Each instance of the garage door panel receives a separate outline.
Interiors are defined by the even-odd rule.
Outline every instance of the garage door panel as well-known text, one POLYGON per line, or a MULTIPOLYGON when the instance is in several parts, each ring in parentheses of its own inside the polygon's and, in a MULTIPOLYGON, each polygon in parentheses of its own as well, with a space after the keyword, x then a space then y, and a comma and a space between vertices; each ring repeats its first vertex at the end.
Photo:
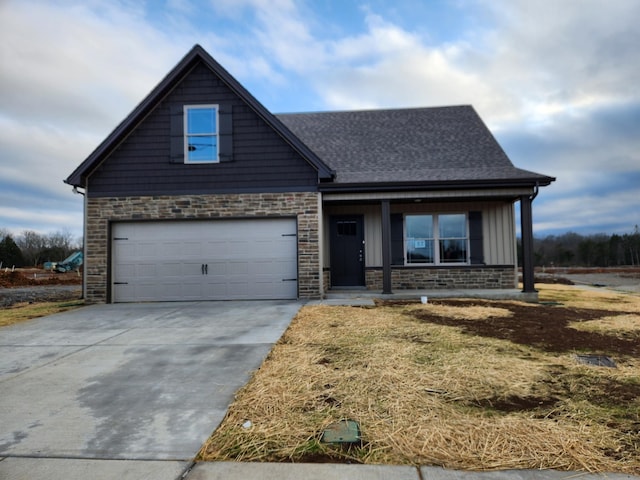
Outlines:
POLYGON ((179 284, 171 286, 171 289, 169 285, 165 286, 165 295, 172 298, 174 300, 185 301, 198 300, 202 299, 203 294, 202 285, 194 283, 188 283, 186 284, 179 284))
POLYGON ((243 279, 249 274, 249 264, 245 261, 231 261, 226 264, 227 270, 227 275, 233 278, 235 276, 241 275, 243 279))
POLYGON ((251 265, 251 273, 257 275, 262 275, 264 274, 281 276, 295 274, 295 263, 287 260, 281 260, 277 259, 275 260, 266 260, 253 262, 251 265))
POLYGON ((167 271, 167 275, 174 275, 178 277, 188 278, 192 277, 200 283, 200 278, 202 274, 202 262, 185 261, 172 265, 172 271, 168 272, 167 271))
POLYGON ((140 301, 153 301, 156 297, 156 289, 155 285, 149 284, 137 284, 139 285, 134 285, 132 289, 130 289, 128 293, 133 297, 130 301, 136 301, 133 299, 140 299, 140 301))
POLYGON ((180 242, 176 241, 165 241, 160 244, 156 252, 154 253, 164 258, 172 258, 179 254, 182 258, 196 257, 201 257, 203 253, 201 243, 194 241, 184 241, 180 242))
POLYGON ((203 243, 202 256, 209 258, 213 258, 221 256, 224 256, 228 254, 228 241, 220 241, 208 240, 203 243))
POLYGON ((251 246, 256 244, 256 242, 251 242, 244 240, 232 241, 230 240, 227 246, 228 254, 232 256, 238 256, 242 258, 246 258, 246 255, 254 253, 254 252, 251 246))
POLYGON ((252 219, 248 220, 231 220, 135 223, 114 224, 112 254, 113 300, 118 302, 137 301, 218 300, 227 299, 291 299, 297 297, 297 242, 295 234, 295 219, 252 219))
POLYGON ((215 262, 209 261, 208 266, 208 276, 223 276, 227 275, 228 271, 226 262, 215 262))
POLYGON ((138 258, 152 258, 154 259, 161 255, 160 250, 161 245, 158 244, 151 241, 146 241, 137 243, 136 247, 135 252, 138 258))
POLYGON ((158 265, 154 264, 144 263, 146 264, 141 264, 137 266, 136 271, 136 276, 144 278, 145 277, 151 277, 155 279, 156 276, 158 276, 158 265))

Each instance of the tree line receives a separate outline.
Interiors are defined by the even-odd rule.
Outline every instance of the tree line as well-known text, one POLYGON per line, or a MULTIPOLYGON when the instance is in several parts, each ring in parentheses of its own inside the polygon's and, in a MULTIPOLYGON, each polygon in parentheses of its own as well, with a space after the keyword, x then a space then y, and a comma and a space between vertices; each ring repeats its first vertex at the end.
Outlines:
MULTIPOLYGON (((533 238, 534 262, 536 266, 557 267, 583 266, 590 267, 640 266, 640 230, 637 225, 632 233, 624 234, 598 234, 585 236, 572 232, 568 232, 561 235, 549 235, 543 238, 533 238)), ((72 253, 82 249, 82 239, 75 239, 71 233, 65 230, 42 235, 29 229, 14 237, 5 229, 0 228, 0 266, 7 267, 37 266, 49 261, 62 261, 72 253)), ((518 239, 519 256, 521 259, 521 243, 518 239)))
POLYGON ((24 231, 14 237, 8 230, 0 228, 0 265, 4 268, 37 266, 49 261, 56 262, 62 261, 75 251, 82 249, 82 239, 76 239, 69 231, 65 230, 44 234, 29 230, 24 231))
MULTIPOLYGON (((595 267, 640 266, 640 229, 636 225, 633 233, 620 235, 616 234, 609 235, 604 233, 584 236, 573 232, 568 232, 561 235, 549 235, 543 238, 534 238, 533 244, 535 265, 549 267, 568 267, 572 266, 595 267)), ((518 245, 520 250, 520 239, 518 245)))

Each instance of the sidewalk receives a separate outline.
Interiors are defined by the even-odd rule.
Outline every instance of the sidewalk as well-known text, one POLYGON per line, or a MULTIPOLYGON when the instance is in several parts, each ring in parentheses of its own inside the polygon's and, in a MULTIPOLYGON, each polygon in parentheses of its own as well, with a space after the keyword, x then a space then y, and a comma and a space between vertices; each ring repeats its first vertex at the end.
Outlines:
POLYGON ((611 473, 595 474, 549 470, 511 470, 480 472, 448 470, 438 467, 426 467, 371 465, 322 464, 208 462, 193 464, 187 461, 109 460, 10 457, 0 460, 0 478, 6 480, 98 480, 251 480, 455 480, 640 480, 638 476, 611 473))
POLYGON ((556 480, 564 479, 589 480, 636 480, 640 477, 622 474, 590 474, 579 472, 563 472, 551 470, 513 470, 482 472, 448 470, 438 467, 424 467, 373 465, 315 464, 251 463, 213 462, 196 464, 185 478, 187 480, 304 480, 473 480, 556 480))

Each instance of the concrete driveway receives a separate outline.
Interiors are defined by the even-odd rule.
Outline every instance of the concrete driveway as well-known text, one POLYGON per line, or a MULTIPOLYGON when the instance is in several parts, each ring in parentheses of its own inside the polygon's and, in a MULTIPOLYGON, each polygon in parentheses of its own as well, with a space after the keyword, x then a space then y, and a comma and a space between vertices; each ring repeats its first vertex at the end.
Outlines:
MULTIPOLYGON (((298 302, 261 301, 257 302, 207 302, 94 305, 0 329, 0 460, 0 478, 16 478, 20 466, 30 461, 31 471, 39 464, 33 459, 56 459, 63 471, 70 469, 69 459, 85 459, 75 465, 89 468, 96 480, 95 460, 162 460, 166 478, 175 478, 189 463, 204 442, 221 421, 238 388, 244 385, 285 330, 300 307, 298 302), (174 462, 175 474, 167 472, 167 461, 174 462)), ((147 465, 149 478, 161 478, 147 465)), ((56 462, 50 461, 47 468, 50 476, 56 462)), ((114 462, 122 469, 132 462, 114 462)), ((148 478, 135 472, 131 478, 148 478)))

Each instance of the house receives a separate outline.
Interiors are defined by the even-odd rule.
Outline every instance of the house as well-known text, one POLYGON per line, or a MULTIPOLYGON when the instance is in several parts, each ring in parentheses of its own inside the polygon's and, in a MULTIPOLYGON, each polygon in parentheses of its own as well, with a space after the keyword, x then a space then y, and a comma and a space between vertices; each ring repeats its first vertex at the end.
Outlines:
POLYGON ((64 182, 85 191, 85 296, 88 302, 173 301, 187 300, 320 298, 331 288, 365 288, 383 293, 404 289, 496 288, 513 289, 517 284, 515 205, 519 201, 522 221, 524 293, 536 294, 533 285, 531 204, 540 187, 549 185, 555 178, 515 168, 471 106, 273 115, 197 44, 180 62, 64 182))

